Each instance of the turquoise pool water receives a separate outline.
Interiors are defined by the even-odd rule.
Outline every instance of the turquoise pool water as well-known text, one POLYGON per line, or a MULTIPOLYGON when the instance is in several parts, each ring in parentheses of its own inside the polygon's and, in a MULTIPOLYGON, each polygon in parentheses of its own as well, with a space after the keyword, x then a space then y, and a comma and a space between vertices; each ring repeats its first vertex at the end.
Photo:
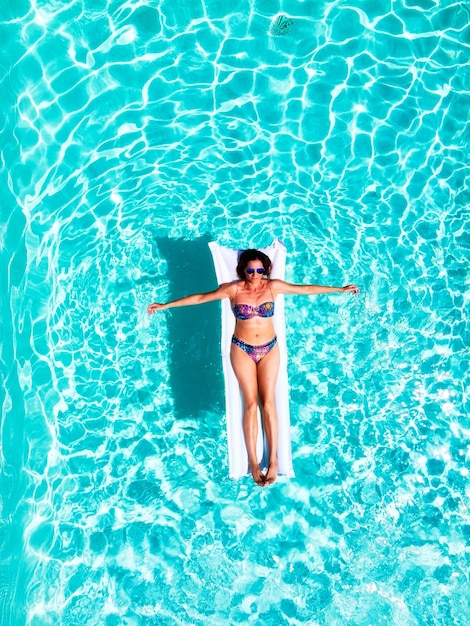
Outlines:
POLYGON ((231 3, 212 0, 20 1, 1 3, 2 134, 1 201, 1 529, 0 622, 4 626, 308 625, 321 626, 460 626, 470 623, 468 571, 470 561, 468 372, 469 366, 468 285, 469 11, 466 2, 423 0, 395 1, 254 0, 231 3), (228 479, 222 368, 219 353, 220 314, 217 303, 148 318, 147 303, 216 287, 207 242, 213 240, 232 247, 266 246, 277 236, 289 248, 287 278, 293 282, 360 283, 360 297, 294 298, 286 302, 295 479, 281 479, 270 489, 258 489, 250 479, 233 482, 228 479))

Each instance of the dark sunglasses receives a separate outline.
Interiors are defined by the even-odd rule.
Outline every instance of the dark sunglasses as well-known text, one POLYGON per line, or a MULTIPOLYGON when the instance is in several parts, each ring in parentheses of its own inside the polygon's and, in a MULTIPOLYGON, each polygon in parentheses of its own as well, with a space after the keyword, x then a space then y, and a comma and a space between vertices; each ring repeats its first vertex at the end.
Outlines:
POLYGON ((265 272, 264 268, 246 268, 246 273, 250 275, 254 274, 255 272, 255 271, 259 274, 264 274, 265 272))

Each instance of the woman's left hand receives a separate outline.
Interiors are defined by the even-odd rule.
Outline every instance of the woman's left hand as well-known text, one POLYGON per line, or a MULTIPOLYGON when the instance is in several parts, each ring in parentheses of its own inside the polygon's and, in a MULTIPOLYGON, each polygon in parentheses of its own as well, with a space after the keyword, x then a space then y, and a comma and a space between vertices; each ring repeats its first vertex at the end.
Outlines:
POLYGON ((353 294, 353 295, 357 295, 358 294, 360 290, 359 287, 353 284, 352 284, 342 287, 341 290, 343 292, 349 292, 353 294))

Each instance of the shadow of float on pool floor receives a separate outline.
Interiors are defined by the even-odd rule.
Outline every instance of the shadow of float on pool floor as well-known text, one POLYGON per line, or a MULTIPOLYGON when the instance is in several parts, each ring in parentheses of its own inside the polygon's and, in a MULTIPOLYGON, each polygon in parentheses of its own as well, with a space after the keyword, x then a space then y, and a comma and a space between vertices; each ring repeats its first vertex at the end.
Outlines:
MULTIPOLYGON (((170 352, 169 357, 170 379, 174 397, 175 415, 177 419, 201 417, 209 412, 216 412, 220 415, 224 410, 224 383, 220 350, 221 325, 220 302, 212 302, 207 304, 171 309, 167 317, 170 352)), ((211 240, 208 235, 194 240, 155 238, 160 255, 167 263, 168 299, 172 300, 194 293, 211 291, 217 288, 217 281, 208 244, 211 240)))

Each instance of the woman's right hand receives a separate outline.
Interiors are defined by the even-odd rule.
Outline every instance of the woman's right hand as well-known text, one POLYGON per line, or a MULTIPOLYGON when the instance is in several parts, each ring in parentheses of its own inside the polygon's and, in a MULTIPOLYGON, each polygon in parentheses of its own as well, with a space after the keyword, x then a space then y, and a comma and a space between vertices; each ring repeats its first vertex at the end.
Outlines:
POLYGON ((162 310, 166 308, 166 306, 165 304, 157 303, 153 303, 148 306, 147 311, 149 314, 153 314, 155 311, 162 310))

